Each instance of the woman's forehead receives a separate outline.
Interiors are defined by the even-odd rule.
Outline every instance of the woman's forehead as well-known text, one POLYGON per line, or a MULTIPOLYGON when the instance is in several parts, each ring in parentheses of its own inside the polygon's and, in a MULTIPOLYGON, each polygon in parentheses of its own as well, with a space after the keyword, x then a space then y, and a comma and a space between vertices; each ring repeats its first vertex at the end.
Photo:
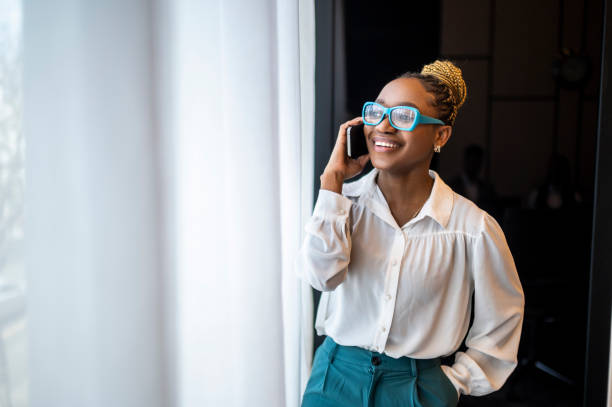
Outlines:
POLYGON ((433 107, 434 97, 429 93, 425 89, 419 80, 415 78, 398 78, 388 83, 381 91, 378 96, 377 101, 382 104, 388 107, 402 105, 412 106, 415 107, 424 114, 427 112, 431 113, 434 109, 433 107))

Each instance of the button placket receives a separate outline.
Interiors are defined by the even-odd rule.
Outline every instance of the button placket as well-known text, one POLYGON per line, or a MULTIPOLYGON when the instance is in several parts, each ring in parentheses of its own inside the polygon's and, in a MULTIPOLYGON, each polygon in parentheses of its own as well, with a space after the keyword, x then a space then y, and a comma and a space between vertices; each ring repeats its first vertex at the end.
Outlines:
POLYGON ((376 348, 382 351, 387 340, 389 333, 393 317, 395 304, 393 300, 397 289, 398 282, 401 263, 405 249, 405 238, 402 230, 397 230, 395 239, 394 239, 390 253, 390 262, 387 269, 388 277, 383 294, 383 303, 382 312, 379 319, 379 323, 375 338, 376 348))
POLYGON ((405 242, 404 235, 399 229, 394 240, 391 252, 391 259, 389 270, 389 277, 385 289, 383 312, 382 318, 381 318, 377 337, 380 339, 379 343, 383 344, 386 343, 393 317, 395 305, 394 296, 397 291, 401 262, 403 257, 405 242))

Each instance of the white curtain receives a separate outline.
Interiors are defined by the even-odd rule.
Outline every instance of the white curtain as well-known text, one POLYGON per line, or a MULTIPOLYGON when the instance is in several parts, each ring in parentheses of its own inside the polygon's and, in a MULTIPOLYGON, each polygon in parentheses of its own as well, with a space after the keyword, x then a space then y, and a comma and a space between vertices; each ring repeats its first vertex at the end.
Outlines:
POLYGON ((281 197, 283 309, 285 360, 285 386, 287 406, 299 406, 311 370, 313 349, 313 300, 310 286, 296 279, 293 268, 294 258, 301 244, 305 224, 312 212, 314 173, 314 75, 315 47, 314 4, 311 0, 277 1, 278 75, 279 91, 278 97, 280 180, 281 197))
POLYGON ((24 118, 26 142, 26 248, 31 406, 297 406, 310 369, 312 346, 312 302, 309 289, 295 279, 291 266, 312 201, 314 52, 314 3, 300 0, 199 1, 177 0, 91 1, 25 1, 24 18, 24 118))
POLYGON ((30 406, 166 406, 162 350, 162 292, 160 258, 160 196, 157 175, 155 115, 150 103, 155 94, 151 69, 150 6, 147 1, 90 1, 24 1, 24 126, 26 145, 25 223, 29 378, 30 406))

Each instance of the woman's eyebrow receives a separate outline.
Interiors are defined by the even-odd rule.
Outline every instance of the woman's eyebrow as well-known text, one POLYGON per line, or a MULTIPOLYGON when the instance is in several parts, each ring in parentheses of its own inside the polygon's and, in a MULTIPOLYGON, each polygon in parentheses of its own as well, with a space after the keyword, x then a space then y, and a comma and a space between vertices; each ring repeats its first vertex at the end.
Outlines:
MULTIPOLYGON (((411 102, 405 101, 406 102, 401 102, 395 105, 396 106, 410 106, 418 109, 418 106, 411 102)), ((383 99, 376 99, 375 102, 385 106, 387 106, 383 99)))

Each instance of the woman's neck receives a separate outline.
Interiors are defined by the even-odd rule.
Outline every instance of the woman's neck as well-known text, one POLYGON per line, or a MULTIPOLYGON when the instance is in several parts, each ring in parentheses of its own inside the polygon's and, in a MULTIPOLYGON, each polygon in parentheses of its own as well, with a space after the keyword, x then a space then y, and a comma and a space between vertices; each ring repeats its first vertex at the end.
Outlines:
POLYGON ((383 170, 379 171, 377 178, 377 183, 391 209, 402 212, 415 210, 425 202, 430 195, 434 180, 430 177, 428 168, 424 167, 414 169, 402 174, 388 172, 383 170))

